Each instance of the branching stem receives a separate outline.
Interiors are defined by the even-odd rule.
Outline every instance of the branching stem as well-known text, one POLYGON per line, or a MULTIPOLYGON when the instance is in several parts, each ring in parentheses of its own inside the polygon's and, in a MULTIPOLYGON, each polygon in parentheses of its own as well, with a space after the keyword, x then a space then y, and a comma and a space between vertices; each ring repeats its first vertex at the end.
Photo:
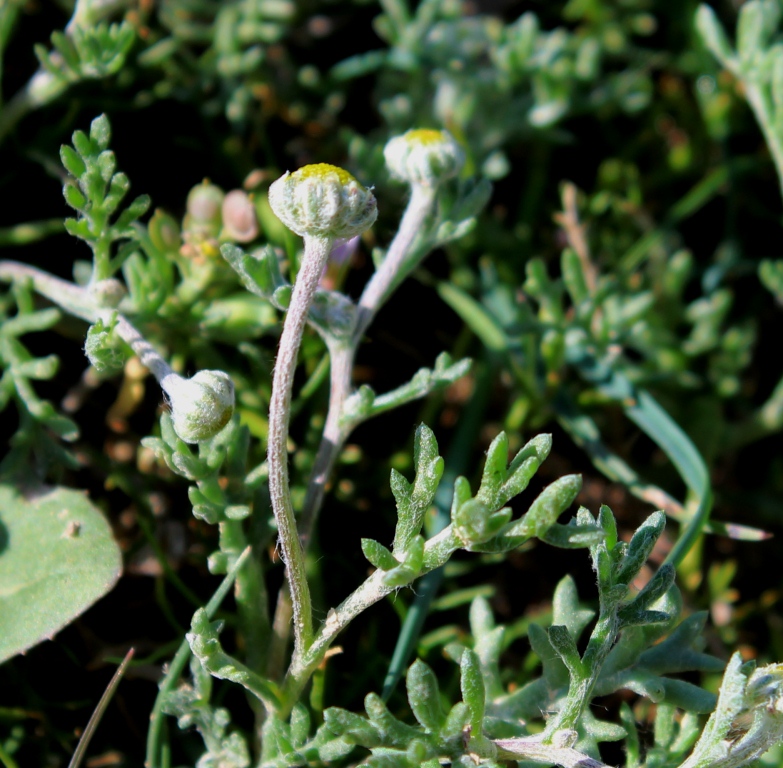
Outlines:
MULTIPOLYGON (((409 202, 403 215, 399 229, 388 250, 384 260, 365 288, 360 299, 353 332, 349 342, 334 342, 330 344, 330 395, 327 415, 323 433, 299 518, 299 554, 307 550, 334 464, 350 432, 341 422, 345 401, 351 392, 354 359, 364 333, 379 309, 416 263, 408 263, 412 247, 432 212, 436 196, 436 188, 413 184, 409 202)), ((296 623, 296 599, 287 582, 280 591, 273 621, 273 634, 268 661, 268 673, 274 677, 281 670, 292 615, 296 623)), ((286 468, 285 485, 285 498, 290 498, 286 468)), ((272 443, 272 421, 270 408, 270 447, 272 443)), ((296 283, 297 287, 303 276, 301 270, 296 283)), ((272 482, 272 472, 270 459, 270 490, 272 482)), ((295 304, 293 296, 289 316, 295 304)), ((286 422, 284 435, 287 436, 288 426, 286 422)))

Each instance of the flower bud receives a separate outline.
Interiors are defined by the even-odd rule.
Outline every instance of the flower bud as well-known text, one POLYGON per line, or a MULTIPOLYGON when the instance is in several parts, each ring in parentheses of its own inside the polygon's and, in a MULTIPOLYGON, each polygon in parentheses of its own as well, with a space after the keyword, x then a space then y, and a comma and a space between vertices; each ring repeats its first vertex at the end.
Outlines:
POLYGON ((222 204, 222 217, 223 227, 222 238, 242 243, 250 242, 257 237, 259 231, 255 208, 248 194, 242 190, 233 190, 226 195, 222 204))
POLYGON ((108 308, 112 309, 117 307, 126 294, 126 290, 122 283, 116 279, 112 278, 98 281, 89 285, 89 294, 98 308, 108 308))
POLYGON ((179 438, 188 443, 196 443, 208 440, 217 434, 231 419, 234 408, 234 386, 228 374, 218 370, 202 370, 187 380, 173 373, 162 380, 161 385, 169 399, 174 430, 179 438))
POLYGON ((156 209, 148 224, 148 231, 153 244, 157 248, 163 252, 178 252, 182 242, 179 223, 172 216, 161 209, 156 209))
POLYGON ((377 217, 376 200, 371 190, 361 185, 351 174, 340 168, 326 164, 306 165, 293 173, 288 172, 271 185, 269 191, 269 203, 276 216, 291 230, 301 236, 328 237, 336 239, 348 239, 360 234, 372 225, 377 217))
POLYGON ((189 234, 205 237, 217 237, 221 229, 222 219, 221 211, 225 193, 220 188, 205 180, 202 183, 192 188, 188 195, 186 206, 186 214, 183 224, 183 229, 189 234))
POLYGON ((450 178, 455 176, 460 172, 465 160, 463 151, 450 134, 445 131, 430 129, 415 129, 389 140, 383 150, 387 166, 394 176, 410 183, 433 187, 450 178))

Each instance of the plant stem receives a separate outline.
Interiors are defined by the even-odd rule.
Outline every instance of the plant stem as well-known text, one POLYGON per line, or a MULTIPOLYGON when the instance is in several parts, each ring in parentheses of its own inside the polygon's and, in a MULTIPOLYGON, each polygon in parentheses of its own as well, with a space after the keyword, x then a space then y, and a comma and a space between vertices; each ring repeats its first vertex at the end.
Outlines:
POLYGON ((330 374, 330 397, 325 426, 300 518, 300 532, 303 545, 307 547, 323 498, 325 488, 337 457, 350 432, 340 424, 344 404, 351 391, 352 374, 355 356, 363 335, 382 305, 416 264, 406 264, 414 241, 422 229, 434 206, 436 188, 414 184, 398 230, 383 261, 363 290, 359 303, 350 344, 335 343, 330 346, 331 369, 330 374))
POLYGON ((309 547, 313 527, 324 497, 325 487, 331 474, 335 460, 347 437, 347 432, 340 423, 343 407, 351 389, 352 370, 356 349, 353 345, 333 345, 330 349, 330 391, 329 404, 324 429, 308 486, 300 518, 300 539, 305 550, 309 547))
MULTIPOLYGON (((334 342, 329 345, 330 363, 330 398, 324 430, 309 481, 302 509, 299 516, 299 540, 304 551, 308 549, 325 493, 325 489, 342 446, 350 433, 350 429, 340 424, 345 401, 351 392, 353 366, 356 353, 364 333, 382 304, 413 267, 415 263, 406 264, 413 244, 431 213, 435 202, 436 189, 413 184, 411 195, 397 232, 382 263, 366 286, 360 299, 353 332, 348 343, 334 342)), ((273 678, 278 675, 284 658, 293 611, 291 593, 286 582, 279 592, 273 623, 272 641, 270 646, 268 674, 273 678)), ((270 435, 272 425, 270 413, 270 435)))
MULTIPOLYGON (((14 261, 0 261, 0 281, 30 280, 36 292, 45 297, 69 313, 90 323, 94 323, 99 319, 109 320, 115 310, 98 308, 89 290, 54 276, 42 270, 14 261)), ((150 370, 165 391, 170 384, 182 377, 175 373, 161 355, 121 313, 116 314, 116 332, 132 349, 143 365, 150 370)))
POLYGON ((617 603, 609 607, 602 603, 598 621, 582 658, 583 674, 572 675, 566 700, 560 710, 548 720, 543 735, 543 741, 549 744, 557 732, 563 730, 575 730, 585 708, 591 700, 593 691, 603 664, 614 644, 618 633, 617 603))
POLYGON ((411 197, 405 211, 397 233, 391 244, 383 261, 366 286, 360 298, 353 340, 354 349, 380 307, 403 279, 414 265, 405 265, 416 237, 421 231, 432 209, 436 194, 436 187, 429 187, 419 184, 412 184, 411 197))
MULTIPOLYGON (((283 713, 287 714, 298 699, 303 689, 339 633, 356 617, 365 610, 399 587, 383 584, 384 572, 378 569, 336 608, 329 611, 326 619, 304 653, 294 653, 283 687, 283 713)), ((451 525, 426 542, 423 568, 411 581, 443 565, 460 545, 454 533, 451 525)))
MULTIPOLYGON (((309 236, 305 238, 305 252, 294 288, 280 341, 274 372, 270 408, 268 439, 268 460, 270 497, 278 529, 280 546, 287 571, 287 579, 291 593, 295 643, 295 652, 302 654, 309 645, 312 637, 312 611, 309 587, 306 576, 304 552, 300 540, 290 496, 287 443, 290 419, 290 407, 296 363, 307 315, 333 243, 332 238, 317 238, 309 236)), ((281 629, 274 625, 273 630, 281 629)))

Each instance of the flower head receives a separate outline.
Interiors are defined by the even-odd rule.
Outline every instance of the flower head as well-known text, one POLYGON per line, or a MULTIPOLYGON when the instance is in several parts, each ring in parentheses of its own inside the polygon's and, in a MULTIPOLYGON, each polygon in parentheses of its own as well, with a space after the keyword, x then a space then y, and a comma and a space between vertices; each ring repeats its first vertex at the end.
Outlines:
POLYGON ((216 435, 231 419, 234 408, 234 386, 227 373, 217 370, 202 370, 188 380, 173 373, 161 381, 161 386, 168 396, 170 403, 173 426, 178 437, 188 443, 195 443, 207 440, 216 435))
POLYGON ((390 139, 385 146, 384 153, 387 166, 393 175, 412 184, 419 184, 432 187, 458 174, 464 163, 464 152, 450 134, 443 130, 425 129, 413 129, 400 136, 390 139))
POLYGON ((335 239, 348 239, 360 234, 372 225, 377 217, 376 201, 372 191, 359 183, 353 176, 343 169, 327 164, 306 165, 293 173, 288 172, 271 185, 269 191, 269 202, 274 212, 287 227, 300 236, 327 237, 335 239))

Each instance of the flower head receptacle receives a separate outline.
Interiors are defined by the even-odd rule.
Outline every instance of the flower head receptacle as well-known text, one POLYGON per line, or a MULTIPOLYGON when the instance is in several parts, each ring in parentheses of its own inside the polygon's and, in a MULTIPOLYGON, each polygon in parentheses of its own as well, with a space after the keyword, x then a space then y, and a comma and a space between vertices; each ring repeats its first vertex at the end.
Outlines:
POLYGON ((452 136, 447 131, 431 129, 413 129, 388 141, 384 149, 386 164, 393 176, 413 184, 433 187, 457 175, 463 167, 465 159, 464 153, 452 136))
POLYGON ((301 237, 327 238, 333 240, 352 238, 369 228, 377 219, 377 205, 372 191, 359 183, 350 173, 336 166, 321 163, 305 166, 292 173, 288 172, 271 185, 269 191, 269 202, 273 211, 286 226, 301 237))
POLYGON ((231 419, 234 409, 234 386, 228 374, 218 370, 202 370, 189 379, 172 373, 164 378, 160 383, 170 402, 173 426, 178 437, 188 443, 196 443, 205 441, 215 436, 231 419))

